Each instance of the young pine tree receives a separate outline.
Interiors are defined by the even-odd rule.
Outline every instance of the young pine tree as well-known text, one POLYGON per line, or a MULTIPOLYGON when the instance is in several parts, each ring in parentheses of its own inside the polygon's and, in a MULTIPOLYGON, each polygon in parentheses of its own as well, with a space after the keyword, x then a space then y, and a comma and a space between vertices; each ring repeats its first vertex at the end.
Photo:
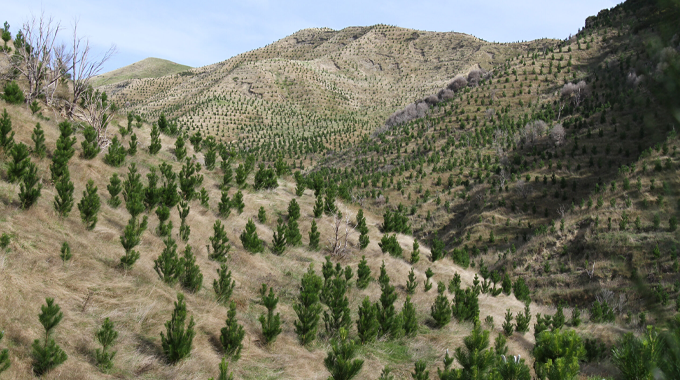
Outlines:
POLYGON ((414 270, 412 267, 411 269, 408 276, 408 280, 406 285, 406 289, 407 293, 411 295, 414 294, 417 287, 418 283, 415 276, 414 270))
POLYGON ((186 243, 189 239, 190 233, 190 226, 188 225, 186 220, 188 216, 190 211, 190 207, 188 201, 182 200, 177 206, 178 214, 181 221, 179 229, 179 238, 186 243))
POLYGON ((277 231, 273 233, 273 237, 271 249, 272 253, 276 255, 281 255, 285 251, 286 245, 286 227, 281 218, 279 218, 277 225, 277 231))
POLYGON ((407 296, 402 309, 403 328, 405 336, 413 336, 417 333, 418 325, 416 310, 414 305, 411 301, 411 297, 407 296))
POLYGON ((426 370, 426 362, 422 360, 420 360, 415 363, 414 368, 415 366, 414 371, 411 375, 414 380, 429 380, 429 371, 426 370))
POLYGON ((121 181, 117 173, 114 173, 110 178, 110 183, 106 186, 110 196, 108 203, 112 208, 116 208, 122 203, 118 195, 120 194, 122 190, 121 181))
POLYGON ((313 213, 315 218, 319 218, 323 214, 324 208, 323 198, 322 198, 320 194, 317 198, 316 202, 313 209, 313 213))
POLYGON ((299 219, 300 215, 300 207, 296 200, 294 198, 289 202, 288 209, 288 219, 297 221, 299 219))
POLYGON ((358 265, 357 276, 358 276, 356 284, 358 289, 363 289, 367 288, 371 279, 371 272, 370 268, 367 263, 365 256, 362 256, 362 259, 358 265))
POLYGON ((6 154, 11 149, 14 143, 14 138, 15 132, 12 131, 12 126, 11 119, 5 108, 3 111, 2 115, 0 118, 0 146, 6 154))
POLYGON ((315 220, 312 220, 311 228, 309 234, 309 248, 312 250, 318 250, 319 247, 320 233, 318 230, 317 224, 316 224, 315 220))
POLYGON ((181 264, 180 259, 177 253, 177 246, 174 239, 168 236, 164 241, 165 247, 162 252, 156 260, 154 260, 154 268, 161 280, 170 285, 176 283, 182 274, 184 268, 181 264))
POLYGON ((292 219, 289 219, 286 226, 285 233, 285 239, 287 244, 291 246, 297 246, 301 245, 302 238, 297 221, 292 219))
POLYGON ((75 153, 73 146, 76 142, 76 137, 72 137, 73 132, 74 132, 70 123, 65 121, 59 124, 60 135, 56 142, 56 148, 53 154, 52 163, 50 167, 51 173, 51 178, 53 182, 56 182, 63 172, 67 167, 69 161, 75 153))
POLYGON ((67 241, 63 242, 60 250, 60 254, 59 256, 64 264, 72 258, 71 249, 70 250, 70 246, 67 241))
POLYGON ((227 314, 226 326, 221 329, 220 342, 222 346, 225 356, 230 358, 233 362, 239 359, 243 345, 242 342, 245 335, 245 329, 236 321, 236 306, 235 302, 231 301, 229 306, 229 310, 227 314))
POLYGON ((123 236, 120 237, 121 243, 125 251, 125 255, 121 259, 121 265, 126 269, 130 269, 139 258, 140 257, 139 253, 133 249, 140 243, 142 233, 147 229, 148 220, 145 215, 141 223, 135 217, 131 217, 127 225, 124 229, 123 236))
POLYGON ((348 339, 348 331, 343 327, 339 332, 339 339, 332 340, 331 345, 331 350, 323 361, 326 368, 331 374, 331 379, 336 380, 350 380, 355 377, 359 373, 363 366, 364 361, 359 359, 353 359, 356 355, 357 346, 354 341, 348 339))
POLYGON ((359 307, 358 312, 358 318, 356 322, 359 338, 362 344, 365 344, 374 341, 377 337, 380 329, 380 325, 377 318, 377 312, 376 305, 370 302, 368 296, 366 296, 359 307))
POLYGON ((84 139, 81 143, 82 151, 82 157, 88 160, 92 159, 97 156, 100 152, 100 148, 97 139, 97 133, 93 126, 88 126, 83 130, 84 139))
MULTIPOLYGON (((0 351, 0 374, 5 371, 10 367, 9 350, 7 349, 3 349, 1 350, 0 351)), ((0 342, 1 342, 4 336, 4 331, 0 331, 0 342)))
POLYGON ((37 338, 32 345, 33 370, 37 376, 41 376, 66 361, 68 357, 66 353, 58 346, 52 336, 53 331, 63 319, 63 314, 60 310, 60 307, 54 303, 54 298, 46 298, 46 305, 41 306, 41 312, 39 316, 40 322, 44 328, 45 332, 42 344, 37 338))
POLYGON ((8 154, 12 157, 8 164, 7 174, 9 182, 13 183, 22 181, 27 172, 28 165, 30 164, 30 155, 28 147, 23 143, 19 143, 13 145, 8 154))
POLYGON ((266 284, 263 284, 261 291, 262 303, 267 309, 267 313, 260 315, 259 320, 262 327, 262 333, 266 344, 272 343, 281 332, 282 331, 281 327, 280 314, 278 313, 274 314, 277 305, 279 300, 275 295, 272 288, 269 289, 269 294, 266 294, 266 284))
POLYGON ((175 142, 175 151, 174 151, 176 158, 179 162, 183 161, 186 156, 187 152, 184 138, 182 134, 179 134, 175 142))
POLYGON ((97 215, 100 209, 100 199, 97 193, 98 189, 94 184, 94 181, 90 179, 87 183, 86 189, 83 193, 83 197, 78 204, 78 208, 80 212, 81 218, 87 229, 90 230, 94 229, 98 220, 97 215))
POLYGON ((304 345, 308 344, 315 340, 321 313, 321 305, 319 299, 319 293, 323 284, 322 278, 315 273, 311 264, 307 272, 303 277, 301 281, 300 292, 297 303, 293 307, 298 319, 294 323, 296 333, 301 344, 304 345))
POLYGON ((32 132, 31 138, 34 144, 32 152, 34 155, 40 159, 44 158, 46 156, 47 150, 45 143, 45 138, 44 131, 38 122, 32 132))
POLYGON ((213 289, 216 295, 217 301, 225 305, 230 299, 236 284, 234 280, 232 280, 232 273, 228 269, 227 265, 223 263, 217 271, 218 275, 217 279, 213 280, 213 289))
POLYGON ((328 310, 323 312, 323 317, 326 330, 331 336, 335 334, 342 328, 349 328, 351 322, 349 304, 349 300, 346 294, 347 290, 347 281, 342 275, 342 271, 336 271, 334 277, 328 280, 324 286, 323 299, 324 303, 328 306, 328 310))
POLYGON ((114 330, 114 326, 110 319, 106 318, 100 330, 95 333, 95 340, 102 345, 102 349, 95 349, 95 358, 98 365, 102 370, 110 370, 113 366, 113 359, 116 355, 116 351, 110 351, 110 350, 118 336, 118 332, 114 330))
POLYGON ((149 152, 151 155, 155 155, 161 150, 161 146, 160 131, 157 125, 155 123, 152 125, 151 136, 151 141, 149 147, 149 152))
POLYGON ((243 212, 245 205, 243 201, 243 195, 240 189, 239 191, 237 191, 233 198, 231 202, 232 206, 236 208, 239 214, 243 212))
POLYGON ((394 338, 397 337, 402 327, 394 306, 397 296, 394 286, 390 285, 390 279, 386 272, 384 261, 381 270, 381 275, 379 280, 382 290, 380 299, 376 306, 379 325, 380 323, 380 336, 384 336, 389 335, 394 338))
POLYGON ((135 133, 134 132, 131 136, 129 144, 129 148, 127 150, 127 154, 130 156, 135 156, 137 152, 138 146, 138 139, 135 133))
POLYGON ((179 280, 181 285, 190 292, 194 293, 199 291, 202 286, 203 280, 203 276, 197 263, 196 265, 196 257, 192 252, 191 245, 186 245, 183 253, 183 257, 180 259, 180 263, 183 267, 179 280))
POLYGON ((514 330, 514 326, 512 322, 513 320, 513 315, 509 308, 507 310, 505 316, 505 320, 502 326, 503 328, 504 334, 507 336, 511 336, 514 330))
POLYGON ((439 292, 436 298, 434 303, 431 307, 431 315, 435 321, 436 325, 440 328, 446 326, 450 322, 452 313, 451 305, 449 300, 442 289, 438 287, 439 292))
POLYGON ((74 204, 74 184, 70 180, 70 174, 67 168, 55 184, 56 193, 53 204, 55 209, 60 216, 64 218, 68 217, 68 216, 71 211, 74 204))
POLYGON ((414 238, 413 247, 410 260, 411 264, 415 264, 419 261, 420 257, 419 244, 414 238))
POLYGON ((231 247, 223 225, 220 220, 216 220, 213 226, 213 236, 209 238, 212 247, 212 251, 209 255, 209 259, 224 263, 227 259, 231 247))
POLYGON ((263 206, 261 206, 258 211, 258 221, 262 224, 266 223, 267 219, 266 211, 265 210, 263 206))
POLYGON ((363 213, 363 209, 360 209, 357 214, 356 220, 357 224, 357 228, 360 233, 359 240, 360 249, 364 249, 369 245, 370 241, 368 234, 368 228, 366 224, 366 220, 363 213))
POLYGON ((231 212, 232 203, 229 196, 228 195, 228 190, 224 189, 221 193, 221 199, 218 205, 218 212, 221 218, 228 218, 231 212))
POLYGON ((125 161, 127 155, 127 151, 119 141, 117 136, 114 137, 109 146, 107 154, 104 157, 104 162, 111 166, 116 167, 122 166, 125 161))
POLYGON ((161 342, 163 352, 169 362, 174 364, 186 357, 190 354, 193 340, 195 333, 194 329, 195 324, 192 316, 187 327, 185 325, 187 314, 186 305, 183 294, 177 293, 177 299, 171 320, 165 322, 166 333, 161 332, 161 342))
POLYGON ((263 251, 263 245, 257 234, 256 227, 252 219, 249 219, 246 225, 245 229, 240 236, 240 239, 243 245, 244 249, 252 253, 258 253, 263 251))
POLYGON ((35 203, 40 196, 42 187, 40 180, 37 175, 37 166, 29 161, 26 172, 20 185, 19 199, 22 209, 28 209, 35 203))

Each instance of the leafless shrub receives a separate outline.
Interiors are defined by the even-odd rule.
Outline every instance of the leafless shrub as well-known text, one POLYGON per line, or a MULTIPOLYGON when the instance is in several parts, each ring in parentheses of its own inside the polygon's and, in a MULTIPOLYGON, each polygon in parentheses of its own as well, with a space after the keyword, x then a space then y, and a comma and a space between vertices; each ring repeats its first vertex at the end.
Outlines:
POLYGON ((491 120, 495 115, 495 109, 493 108, 487 108, 486 112, 485 110, 485 115, 488 120, 491 120))
POLYGON ((483 73, 482 70, 478 69, 472 69, 468 74, 467 81, 469 86, 472 87, 476 87, 479 83, 481 79, 483 73))
POLYGON ((611 290, 607 289, 602 289, 596 298, 600 303, 606 302, 614 311, 620 314, 623 310, 627 303, 627 298, 625 293, 620 293, 617 297, 616 293, 611 290))
POLYGON ((345 210, 344 219, 337 214, 337 213, 333 215, 333 221, 330 223, 333 230, 333 236, 328 239, 331 249, 331 253, 335 256, 344 256, 349 254, 348 239, 351 232, 353 232, 356 226, 352 225, 352 218, 348 210, 345 210))
POLYGON ((434 95, 431 95, 424 99, 424 102, 428 104, 433 106, 439 103, 439 99, 438 96, 434 95))
POLYGON ((541 120, 536 120, 526 124, 524 128, 520 130, 520 134, 523 139, 525 143, 532 144, 540 137, 544 134, 547 128, 547 124, 541 120))
POLYGON ((580 81, 576 84, 568 83, 564 85, 561 91, 562 98, 569 99, 571 100, 575 107, 578 107, 583 100, 589 95, 589 88, 585 82, 586 81, 580 81))
POLYGON ((562 204, 558 207, 557 211, 561 218, 564 218, 565 215, 567 210, 566 206, 563 204, 562 204))
POLYGON ((515 186, 515 190, 521 197, 525 199, 531 194, 532 190, 531 185, 530 185, 523 180, 521 179, 517 181, 515 186))
POLYGON ((643 75, 638 76, 635 72, 630 72, 627 76, 627 83, 632 86, 636 87, 643 81, 644 77, 643 75))
POLYGON ((454 92, 458 92, 461 89, 466 87, 467 85, 467 80, 464 76, 459 74, 448 84, 447 88, 454 92))
POLYGON ((438 97, 440 101, 445 101, 454 98, 455 94, 453 91, 447 88, 443 89, 438 92, 438 97))
POLYGON ((499 178, 499 188, 504 188, 505 185, 509 177, 507 173, 504 169, 501 169, 501 170, 498 176, 499 178))
POLYGON ((566 136, 566 132, 562 125, 563 124, 557 124, 551 129, 550 134, 550 138, 556 146, 561 146, 565 141, 566 136))

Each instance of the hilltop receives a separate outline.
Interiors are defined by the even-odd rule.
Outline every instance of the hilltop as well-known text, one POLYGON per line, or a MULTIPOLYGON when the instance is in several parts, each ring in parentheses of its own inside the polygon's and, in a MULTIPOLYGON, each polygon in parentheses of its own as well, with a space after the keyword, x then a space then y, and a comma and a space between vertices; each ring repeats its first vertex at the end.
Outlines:
POLYGON ((190 66, 183 65, 167 60, 151 57, 134 63, 130 65, 107 72, 99 75, 92 80, 95 87, 99 86, 112 85, 117 83, 134 79, 155 78, 176 74, 191 69, 190 66))

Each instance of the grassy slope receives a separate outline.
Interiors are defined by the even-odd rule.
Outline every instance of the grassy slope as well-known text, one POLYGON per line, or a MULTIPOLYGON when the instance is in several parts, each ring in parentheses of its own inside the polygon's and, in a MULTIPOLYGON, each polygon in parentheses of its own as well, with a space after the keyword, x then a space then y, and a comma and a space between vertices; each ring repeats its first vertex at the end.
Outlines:
POLYGON ((102 74, 94 78, 93 84, 95 87, 115 84, 127 80, 133 79, 156 78, 176 74, 190 69, 192 67, 175 63, 167 60, 156 58, 148 58, 124 67, 108 72, 102 74))

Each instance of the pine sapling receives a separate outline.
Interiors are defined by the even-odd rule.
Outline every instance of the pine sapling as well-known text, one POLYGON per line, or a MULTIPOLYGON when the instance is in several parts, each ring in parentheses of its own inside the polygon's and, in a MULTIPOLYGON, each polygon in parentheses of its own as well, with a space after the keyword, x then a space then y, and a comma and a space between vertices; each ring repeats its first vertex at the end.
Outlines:
POLYGON ((197 263, 196 265, 196 257, 192 252, 191 245, 186 245, 184 251, 183 256, 180 260, 180 265, 183 267, 181 275, 179 279, 182 286, 190 292, 194 293, 199 291, 202 286, 203 280, 203 276, 197 263))
POLYGON ((118 195, 122 192, 122 188, 121 184, 122 182, 117 173, 114 173, 110 178, 110 183, 106 186, 110 196, 108 203, 114 209, 118 207, 122 202, 118 195))
POLYGON ((40 159, 44 158, 46 156, 47 150, 45 143, 45 138, 44 131, 38 122, 32 132, 31 138, 34 144, 32 152, 34 155, 40 159))
POLYGON ((356 284, 358 289, 363 289, 367 288, 371 279, 371 272, 370 268, 367 263, 365 256, 362 256, 362 259, 358 265, 357 276, 358 276, 356 284))
POLYGON ((263 245, 257 234, 256 227, 252 219, 249 219, 245 227, 245 229, 240 236, 240 239, 243 245, 244 249, 252 253, 258 253, 263 251, 263 245))
POLYGON ((229 310, 227 314, 226 326, 221 329, 220 342, 224 351, 225 356, 230 358, 233 362, 239 359, 243 345, 242 342, 245 335, 245 329, 236 321, 236 306, 235 302, 231 301, 229 306, 229 310))
POLYGON ((273 236, 271 250, 275 255, 281 255, 285 251, 286 245, 286 228, 281 218, 279 218, 277 225, 277 231, 273 233, 273 236))
POLYGON ((180 259, 177 253, 177 246, 174 240, 168 236, 164 241, 165 247, 162 252, 156 260, 154 260, 154 269, 161 279, 167 284, 172 285, 177 282, 182 275, 183 269, 184 269, 180 262, 180 259))
POLYGON ((83 193, 83 197, 78 204, 78 208, 80 212, 81 218, 87 229, 90 230, 94 229, 98 220, 97 215, 100 209, 100 199, 97 193, 98 189, 94 184, 94 181, 90 179, 87 183, 86 189, 83 193))
POLYGON ((514 329, 514 325, 512 322, 514 318, 512 312, 508 308, 505 315, 505 320, 502 326, 503 328, 504 334, 507 336, 511 336, 513 333, 514 329))
POLYGON ((321 313, 321 305, 319 301, 319 293, 323 284, 322 279, 315 272, 311 264, 301 281, 300 292, 297 303, 292 306, 298 318, 294 323, 296 333, 301 344, 304 345, 308 344, 315 340, 321 313))
POLYGON ((231 246, 223 225, 220 220, 216 220, 213 226, 213 230, 214 234, 209 239, 211 243, 212 251, 209 255, 210 259, 220 262, 224 262, 228 259, 228 254, 231 248, 231 246))
MULTIPOLYGON (((278 313, 274 314, 277 305, 279 300, 275 295, 272 288, 270 286, 269 295, 262 291, 261 292, 261 299, 262 303, 267 309, 267 313, 260 315, 259 320, 261 324, 264 341, 268 344, 273 342, 282 331, 281 327, 280 314, 278 313)), ((264 284, 262 289, 266 289, 266 284, 264 284)))
POLYGON ((377 318, 377 310, 375 305, 371 303, 368 297, 366 296, 359 307, 358 312, 358 318, 356 322, 359 338, 362 344, 365 344, 373 341, 377 338, 380 328, 377 318))
POLYGON ((422 360, 418 360, 420 361, 416 361, 414 371, 411 375, 414 380, 429 380, 429 371, 426 370, 426 362, 422 360))
POLYGON ((55 209, 60 216, 64 218, 68 217, 74 204, 74 184, 70 180, 70 174, 67 168, 55 184, 56 193, 53 204, 55 209))
POLYGON ((410 296, 407 296, 402 309, 403 328, 405 336, 413 336, 417 333, 418 325, 416 310, 414 305, 411 301, 410 296))
POLYGON ((185 327, 187 312, 183 294, 177 293, 177 299, 171 320, 165 322, 166 333, 161 332, 161 340, 163 352, 169 362, 173 364, 176 363, 189 355, 191 351, 192 343, 195 333, 194 329, 195 324, 192 316, 187 327, 185 327))
POLYGON ((37 166, 34 164, 29 162, 26 173, 24 176, 20 186, 19 198, 22 209, 28 209, 34 204, 41 195, 42 185, 37 175, 37 166))
POLYGON ((331 349, 324 360, 324 364, 326 368, 331 374, 331 379, 336 380, 350 380, 355 377, 359 373, 363 366, 364 361, 359 359, 353 359, 356 355, 357 346, 354 341, 348 339, 348 331, 343 327, 339 332, 339 339, 332 340, 331 345, 331 349))
POLYGON ((236 284, 234 280, 232 280, 232 273, 228 269, 227 265, 223 263, 217 271, 218 275, 217 279, 213 280, 213 289, 216 295, 217 301, 225 305, 230 299, 236 284))
POLYGON ((110 350, 118 336, 118 332, 114 330, 114 324, 107 318, 106 318, 100 330, 95 333, 95 337, 98 343, 102 344, 102 349, 95 349, 95 358, 98 365, 102 370, 110 370, 113 366, 113 359, 116 355, 116 351, 110 351, 110 350))
MULTIPOLYGON (((8 369, 11 365, 9 357, 9 350, 7 349, 1 349, 0 352, 0 374, 8 369)), ((4 336, 4 331, 0 331, 0 342, 1 342, 4 336)))
POLYGON ((309 234, 309 246, 310 250, 319 250, 320 233, 318 230, 318 228, 315 220, 312 220, 311 227, 309 234))
POLYGON ((59 256, 64 264, 72 258, 71 250, 69 245, 67 241, 63 242, 60 250, 60 254, 59 256))
POLYGON ((54 298, 46 298, 46 305, 41 306, 41 312, 39 316, 40 322, 44 328, 45 332, 42 344, 38 338, 32 343, 33 370, 37 376, 41 376, 66 361, 68 357, 66 353, 60 348, 52 337, 53 330, 56 328, 63 318, 63 314, 60 310, 60 307, 54 303, 54 298))
POLYGON ((415 275, 413 267, 412 267, 409 273, 407 282, 406 287, 407 294, 414 294, 418 284, 415 275))

